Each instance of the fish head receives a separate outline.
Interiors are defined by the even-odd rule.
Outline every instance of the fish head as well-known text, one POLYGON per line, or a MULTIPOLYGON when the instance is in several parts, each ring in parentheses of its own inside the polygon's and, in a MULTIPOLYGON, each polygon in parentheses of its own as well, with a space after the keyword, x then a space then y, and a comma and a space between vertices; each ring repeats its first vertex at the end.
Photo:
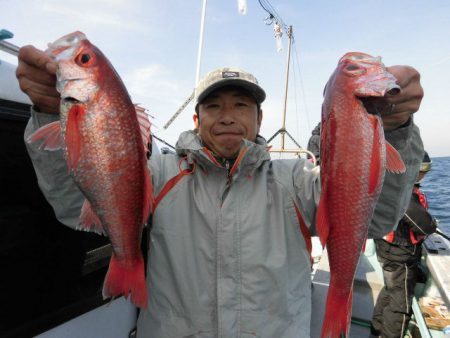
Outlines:
POLYGON ((99 87, 100 65, 102 61, 103 54, 93 45, 89 41, 82 32, 77 31, 59 38, 48 46, 47 52, 57 63, 57 73, 56 71, 57 81, 56 88, 61 95, 62 104, 69 102, 85 103, 93 99, 98 91, 99 87))
POLYGON ((374 57, 365 53, 355 52, 344 54, 339 62, 338 67, 338 71, 345 79, 346 84, 352 88, 354 94, 358 97, 381 97, 386 95, 386 93, 397 94, 400 92, 400 86, 396 84, 396 79, 392 74, 388 72, 380 57, 374 57))

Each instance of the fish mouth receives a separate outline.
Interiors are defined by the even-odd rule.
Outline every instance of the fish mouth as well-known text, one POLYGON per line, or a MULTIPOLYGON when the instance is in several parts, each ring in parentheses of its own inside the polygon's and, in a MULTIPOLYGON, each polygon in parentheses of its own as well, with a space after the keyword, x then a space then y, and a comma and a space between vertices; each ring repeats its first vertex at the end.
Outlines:
POLYGON ((69 104, 76 104, 81 103, 81 101, 71 96, 66 96, 68 97, 64 97, 60 99, 64 102, 62 103, 69 104))
POLYGON ((396 85, 394 87, 387 90, 386 94, 393 96, 398 95, 401 91, 401 90, 400 86, 396 85))

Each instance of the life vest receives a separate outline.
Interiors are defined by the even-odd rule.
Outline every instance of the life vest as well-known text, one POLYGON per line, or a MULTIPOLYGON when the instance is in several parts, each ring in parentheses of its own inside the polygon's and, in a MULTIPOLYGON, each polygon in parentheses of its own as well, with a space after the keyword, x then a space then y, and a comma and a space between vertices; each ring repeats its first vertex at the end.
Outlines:
MULTIPOLYGON (((413 193, 417 195, 419 199, 420 204, 426 209, 428 209, 428 203, 425 194, 419 189, 420 185, 417 185, 413 187, 413 193)), ((419 243, 424 240, 425 236, 426 235, 417 235, 413 232, 412 228, 408 226, 409 230, 409 239, 412 244, 415 245, 419 243)), ((397 230, 389 233, 383 238, 386 241, 390 243, 397 243, 401 241, 401 240, 398 236, 397 230)), ((397 226, 405 226, 402 224, 404 220, 401 220, 399 225, 397 226)))

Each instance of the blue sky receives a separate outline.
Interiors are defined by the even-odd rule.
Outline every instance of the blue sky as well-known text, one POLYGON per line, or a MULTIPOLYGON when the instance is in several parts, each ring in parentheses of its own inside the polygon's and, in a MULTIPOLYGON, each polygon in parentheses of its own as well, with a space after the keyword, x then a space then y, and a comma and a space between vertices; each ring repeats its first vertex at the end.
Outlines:
MULTIPOLYGON (((431 156, 450 156, 450 106, 446 100, 450 95, 449 85, 450 73, 450 2, 445 0, 429 1, 361 1, 351 0, 329 1, 271 0, 270 2, 285 23, 293 26, 294 38, 287 107, 286 128, 305 147, 311 130, 319 120, 323 87, 342 55, 350 51, 360 51, 383 57, 385 65, 404 64, 413 66, 421 72, 425 96, 422 106, 414 119, 420 128, 425 145, 431 156)), ((108 57, 124 81, 134 102, 142 103, 154 116, 155 134, 173 144, 181 131, 192 128, 192 104, 188 107, 166 131, 161 128, 190 94, 195 86, 196 65, 202 0, 177 1, 173 0, 100 0, 94 1, 76 0, 1 0, 0 27, 11 31, 16 35, 9 41, 18 45, 32 44, 41 49, 64 34, 77 30, 83 31, 108 57)), ((236 66, 254 73, 267 93, 267 101, 263 104, 264 116, 261 134, 269 139, 281 126, 284 97, 288 39, 284 34, 283 39, 284 51, 276 52, 273 27, 265 25, 264 20, 268 15, 255 0, 247 0, 248 11, 246 16, 238 15, 237 0, 208 0, 201 74, 221 66, 236 66)), ((3 59, 14 62, 12 58, 0 52, 3 59)), ((286 148, 293 148, 292 144, 287 143, 286 148)), ((276 137, 274 147, 280 141, 276 137)))

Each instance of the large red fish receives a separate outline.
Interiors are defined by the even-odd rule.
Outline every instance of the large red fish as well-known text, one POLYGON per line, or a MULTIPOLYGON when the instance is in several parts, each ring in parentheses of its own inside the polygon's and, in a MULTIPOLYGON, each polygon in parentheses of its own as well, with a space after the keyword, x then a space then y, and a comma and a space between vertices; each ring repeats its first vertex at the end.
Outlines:
POLYGON ((74 32, 59 39, 48 47, 47 52, 57 60, 57 88, 61 95, 60 121, 54 122, 39 129, 30 137, 29 142, 43 140, 41 147, 48 150, 63 149, 70 173, 86 199, 81 211, 79 228, 108 234, 112 245, 113 252, 103 288, 104 298, 122 295, 126 297, 131 293, 131 300, 137 306, 146 308, 148 297, 145 279, 144 261, 140 248, 143 226, 147 221, 153 201, 153 190, 146 155, 150 138, 150 123, 145 113, 134 106, 121 79, 103 53, 88 41, 82 32, 74 32))
POLYGON ((367 112, 359 98, 368 97, 382 97, 388 92, 400 92, 395 77, 387 71, 380 58, 361 53, 348 53, 341 58, 335 71, 326 86, 322 111, 320 153, 321 196, 317 216, 317 230, 322 243, 327 246, 330 268, 330 282, 322 331, 322 338, 338 338, 343 334, 348 337, 351 315, 353 282, 357 264, 365 241, 373 212, 382 187, 385 170, 401 173, 406 170, 399 154, 389 143, 385 142, 381 118, 367 112))

